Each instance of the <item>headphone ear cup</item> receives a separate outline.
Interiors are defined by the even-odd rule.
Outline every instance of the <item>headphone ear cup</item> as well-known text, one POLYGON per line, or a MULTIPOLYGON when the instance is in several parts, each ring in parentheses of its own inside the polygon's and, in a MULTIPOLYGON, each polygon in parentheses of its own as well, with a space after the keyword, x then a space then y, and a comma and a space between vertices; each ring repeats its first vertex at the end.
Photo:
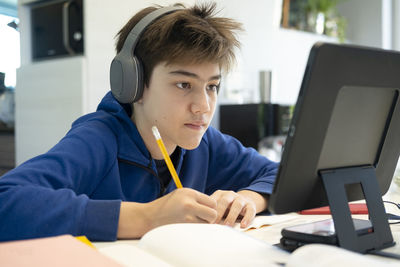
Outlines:
POLYGON ((123 68, 122 64, 116 56, 112 61, 112 62, 110 66, 110 85, 113 96, 120 102, 121 96, 123 89, 123 68))
POLYGON ((139 59, 135 56, 134 55, 133 60, 135 67, 134 69, 136 78, 136 85, 134 89, 135 91, 133 95, 133 101, 131 102, 136 102, 140 99, 142 98, 144 89, 144 74, 143 65, 139 59))
POLYGON ((140 99, 141 95, 138 95, 139 91, 144 91, 141 89, 142 80, 143 72, 141 69, 141 65, 138 59, 134 57, 129 61, 129 57, 122 54, 118 54, 113 60, 110 67, 110 84, 112 93, 115 98, 121 103, 131 103, 140 99))

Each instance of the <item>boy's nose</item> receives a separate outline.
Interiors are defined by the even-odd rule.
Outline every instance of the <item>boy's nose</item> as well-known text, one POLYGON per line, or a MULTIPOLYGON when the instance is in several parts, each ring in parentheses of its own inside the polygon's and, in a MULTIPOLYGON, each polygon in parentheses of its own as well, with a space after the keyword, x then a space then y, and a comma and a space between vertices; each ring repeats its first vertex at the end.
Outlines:
POLYGON ((200 92, 194 95, 193 104, 192 102, 191 108, 193 113, 205 113, 209 111, 210 111, 211 107, 210 106, 210 98, 208 94, 206 89, 205 89, 200 92))

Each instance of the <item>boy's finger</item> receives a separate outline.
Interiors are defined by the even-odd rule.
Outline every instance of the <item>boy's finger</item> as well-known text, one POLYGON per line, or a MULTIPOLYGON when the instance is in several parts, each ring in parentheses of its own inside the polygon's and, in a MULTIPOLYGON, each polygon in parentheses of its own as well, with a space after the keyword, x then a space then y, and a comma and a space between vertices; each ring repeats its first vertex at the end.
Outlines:
POLYGON ((231 206, 228 214, 224 222, 224 224, 231 226, 233 226, 241 212, 244 207, 245 203, 239 199, 235 199, 231 206))
POLYGON ((203 205, 199 205, 196 211, 196 215, 199 219, 209 223, 214 223, 216 220, 217 216, 217 212, 216 210, 209 207, 203 205))
POLYGON ((244 209, 245 211, 242 221, 241 219, 241 225, 240 223, 241 228, 244 228, 248 226, 253 220, 256 214, 256 212, 253 207, 252 209, 248 203, 244 209))
POLYGON ((228 213, 233 200, 234 200, 234 197, 230 195, 226 194, 225 195, 221 195, 221 196, 217 201, 217 208, 218 216, 216 222, 217 223, 219 223, 225 215, 226 214, 228 213))
POLYGON ((214 199, 207 195, 199 192, 198 193, 196 197, 196 201, 200 204, 204 205, 213 209, 216 209, 217 207, 217 203, 214 199))

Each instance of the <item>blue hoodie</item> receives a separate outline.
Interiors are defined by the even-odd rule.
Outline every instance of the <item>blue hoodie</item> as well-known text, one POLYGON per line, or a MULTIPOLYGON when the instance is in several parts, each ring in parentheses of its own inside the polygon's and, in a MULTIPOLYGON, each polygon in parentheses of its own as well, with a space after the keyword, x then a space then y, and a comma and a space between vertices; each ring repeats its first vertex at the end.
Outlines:
MULTIPOLYGON (((91 240, 116 240, 121 200, 145 203, 152 201, 172 191, 176 188, 172 180, 165 188, 161 188, 155 163, 145 145, 135 125, 130 118, 131 109, 127 106, 121 106, 109 91, 100 104, 96 112, 83 116, 75 121, 66 136, 48 152, 31 159, 5 174, 0 180, 0 241, 50 236, 64 234, 85 235, 91 240)), ((197 148, 192 150, 181 149, 180 157, 176 169, 184 187, 192 188, 208 195, 219 189, 236 191, 246 189, 267 194, 272 192, 278 165, 257 153, 254 149, 244 147, 235 139, 209 127, 197 148)))

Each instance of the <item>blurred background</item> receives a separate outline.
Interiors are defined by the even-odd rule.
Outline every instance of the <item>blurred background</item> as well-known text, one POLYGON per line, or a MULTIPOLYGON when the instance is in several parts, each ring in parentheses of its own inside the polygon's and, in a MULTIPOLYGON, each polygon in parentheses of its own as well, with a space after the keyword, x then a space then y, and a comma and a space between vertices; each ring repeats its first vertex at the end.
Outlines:
MULTIPOLYGON (((139 10, 149 5, 157 4, 168 5, 176 1, 144 0, 0 0, 0 175, 32 157, 45 152, 58 142, 66 133, 75 119, 84 114, 95 111, 100 100, 109 90, 109 65, 115 54, 114 37, 121 27, 139 10)), ((238 53, 238 64, 232 72, 224 76, 217 110, 212 125, 224 132, 234 135, 246 145, 253 147, 272 159, 279 161, 280 154, 296 100, 310 49, 315 42, 345 43, 396 50, 400 50, 400 0, 254 0, 250 1, 232 0, 216 0, 221 15, 231 17, 243 23, 246 31, 240 37, 242 48, 238 53)), ((186 0, 181 2, 189 5, 202 1, 186 0)))

